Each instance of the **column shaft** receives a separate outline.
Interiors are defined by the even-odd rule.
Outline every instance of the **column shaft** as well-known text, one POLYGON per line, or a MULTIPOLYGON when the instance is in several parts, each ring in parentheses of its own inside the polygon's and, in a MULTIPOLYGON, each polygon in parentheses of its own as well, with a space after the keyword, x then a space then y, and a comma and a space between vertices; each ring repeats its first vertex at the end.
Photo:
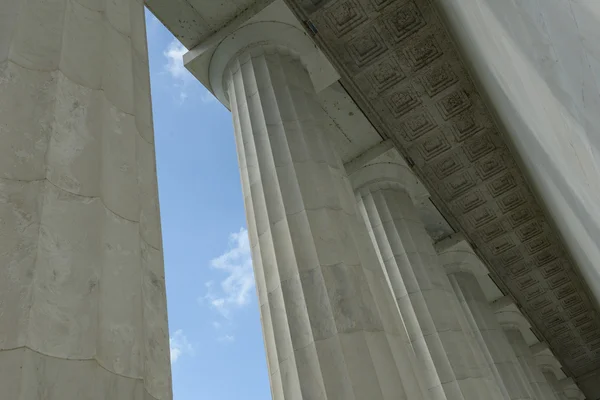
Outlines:
POLYGON ((518 360, 528 379, 535 395, 538 400, 557 400, 552 389, 551 388, 541 370, 535 362, 533 355, 520 330, 516 329, 506 329, 505 331, 506 335, 514 350, 518 360))
POLYGON ((451 283, 470 324, 471 328, 481 347, 492 371, 511 400, 528 400, 532 399, 530 383, 523 378, 524 374, 514 352, 485 297, 483 292, 475 276, 466 272, 457 272, 449 275, 451 283))
POLYGON ((437 255, 412 203, 410 196, 396 184, 375 184, 359 191, 364 214, 375 242, 403 318, 416 355, 426 370, 423 382, 434 398, 475 400, 483 398, 492 399, 502 399, 501 395, 495 383, 486 377, 486 366, 482 364, 482 358, 475 354, 477 350, 461 325, 458 306, 444 272, 437 261, 437 255))
POLYGON ((376 257, 365 228, 356 215, 354 197, 340 162, 325 136, 322 112, 308 74, 298 59, 278 48, 255 46, 230 63, 225 79, 233 116, 247 217, 273 396, 274 400, 319 399, 337 400, 422 399, 422 394, 415 378, 414 363, 392 297, 378 268, 376 257))
POLYGON ((558 380, 554 374, 553 372, 547 371, 543 371, 544 376, 552 389, 555 396, 557 400, 568 400, 568 399, 561 388, 558 380))
POLYGON ((3 0, 0 4, 0 383, 3 398, 19 400, 94 400, 171 399, 167 319, 153 137, 143 1, 139 0, 3 0))

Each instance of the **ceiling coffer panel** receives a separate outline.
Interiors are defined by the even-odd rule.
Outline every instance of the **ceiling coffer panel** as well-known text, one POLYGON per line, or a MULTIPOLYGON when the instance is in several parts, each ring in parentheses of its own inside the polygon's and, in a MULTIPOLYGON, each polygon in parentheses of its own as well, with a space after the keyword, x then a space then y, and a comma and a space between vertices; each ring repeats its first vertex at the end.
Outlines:
POLYGON ((571 374, 580 376, 596 369, 600 364, 600 325, 597 311, 588 297, 586 289, 562 243, 533 194, 505 140, 469 75, 449 34, 432 4, 427 0, 338 0, 326 2, 311 0, 287 0, 291 7, 315 34, 314 39, 340 71, 343 84, 363 111, 384 137, 390 138, 413 166, 414 171, 425 184, 445 216, 466 235, 506 290, 510 291, 532 323, 536 332, 545 338, 556 355, 571 374))

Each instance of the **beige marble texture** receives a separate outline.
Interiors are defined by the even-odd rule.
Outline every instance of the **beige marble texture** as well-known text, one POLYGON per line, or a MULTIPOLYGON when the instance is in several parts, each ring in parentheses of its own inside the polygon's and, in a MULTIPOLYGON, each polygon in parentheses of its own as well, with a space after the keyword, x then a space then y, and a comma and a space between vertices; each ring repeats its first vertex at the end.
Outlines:
POLYGON ((524 317, 518 311, 503 310, 496 313, 497 318, 498 318, 513 349, 526 378, 529 382, 535 399, 540 399, 556 400, 554 392, 536 362, 529 346, 523 336, 522 329, 526 329, 528 324, 524 317))
POLYGON ((453 289, 466 316, 470 330, 475 337, 482 351, 490 369, 503 394, 504 398, 515 400, 535 399, 530 383, 526 378, 518 359, 487 300, 479 283, 477 277, 487 272, 468 244, 462 242, 452 248, 440 252, 439 257, 440 262, 446 270, 453 289))
POLYGON ((323 120, 324 116, 308 74, 300 60, 293 54, 280 47, 255 45, 248 48, 230 62, 224 74, 233 117, 253 261, 258 293, 273 399, 350 400, 375 400, 426 399, 418 383, 415 361, 392 295, 386 283, 364 225, 357 215, 354 196, 340 161, 325 135, 323 120))
POLYGON ((5 0, 0 3, 0 189, 0 386, 3 398, 19 400, 124 399, 171 400, 170 371, 165 293, 143 2, 135 0, 5 0))
POLYGON ((436 251, 420 220, 407 189, 410 185, 405 177, 410 176, 405 166, 384 163, 367 165, 355 173, 361 178, 353 180, 356 187, 358 203, 366 222, 388 281, 396 300, 415 353, 424 371, 422 378, 431 398, 453 400, 457 399, 474 400, 483 398, 492 399, 503 399, 500 389, 494 380, 482 354, 474 339, 465 330, 466 322, 444 271, 438 262, 436 251), (382 180, 382 169, 396 168, 393 180, 382 180), (370 179, 365 178, 365 174, 370 175, 370 179))

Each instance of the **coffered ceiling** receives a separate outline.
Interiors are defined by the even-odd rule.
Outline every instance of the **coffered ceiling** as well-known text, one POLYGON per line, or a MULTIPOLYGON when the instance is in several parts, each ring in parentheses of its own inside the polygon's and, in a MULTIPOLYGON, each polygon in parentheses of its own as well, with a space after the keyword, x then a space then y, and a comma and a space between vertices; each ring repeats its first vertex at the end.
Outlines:
POLYGON ((313 35, 315 41, 336 67, 342 77, 341 83, 382 136, 393 141, 431 193, 435 203, 456 230, 464 233, 492 271, 500 286, 511 293, 534 326, 534 331, 546 340, 569 374, 580 377, 600 367, 600 325, 597 311, 590 299, 586 288, 560 239, 529 186, 498 125, 471 78, 448 32, 433 5, 427 0, 287 0, 288 4, 313 35))

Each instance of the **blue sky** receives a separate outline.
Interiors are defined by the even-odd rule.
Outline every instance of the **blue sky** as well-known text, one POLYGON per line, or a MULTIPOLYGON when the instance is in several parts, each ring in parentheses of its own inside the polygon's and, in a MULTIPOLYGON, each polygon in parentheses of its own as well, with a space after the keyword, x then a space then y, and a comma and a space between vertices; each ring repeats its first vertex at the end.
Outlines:
POLYGON ((170 329, 174 395, 174 400, 269 400, 270 396, 264 351, 251 264, 231 117, 230 113, 205 90, 183 67, 181 57, 185 50, 148 11, 147 22, 159 187, 161 209, 170 329))

